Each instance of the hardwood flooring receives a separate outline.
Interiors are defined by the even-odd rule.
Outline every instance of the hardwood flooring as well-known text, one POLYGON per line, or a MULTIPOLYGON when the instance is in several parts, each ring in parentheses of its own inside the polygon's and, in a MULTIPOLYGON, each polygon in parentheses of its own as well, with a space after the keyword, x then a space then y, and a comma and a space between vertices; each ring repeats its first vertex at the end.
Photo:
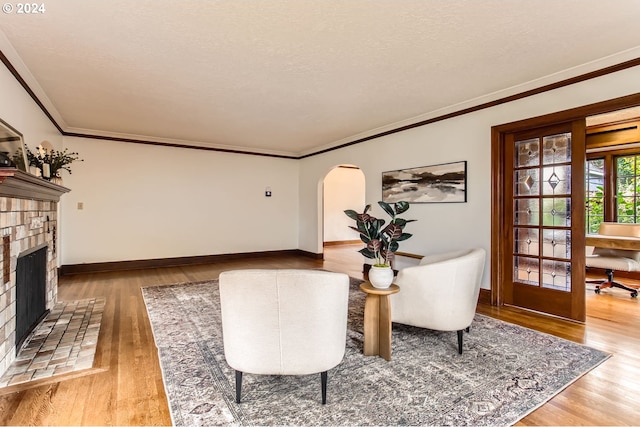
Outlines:
MULTIPOLYGON (((209 280, 217 277, 221 271, 240 268, 323 268, 361 278, 361 259, 352 246, 325 248, 325 261, 295 256, 258 258, 205 265, 69 276, 60 279, 59 300, 75 300, 96 297, 107 298, 93 369, 80 376, 63 377, 14 389, 0 396, 0 425, 170 425, 171 421, 155 346, 140 287, 209 280)), ((638 398, 640 394, 640 301, 621 290, 606 290, 601 295, 587 292, 587 323, 582 325, 510 307, 494 307, 479 304, 478 312, 610 352, 612 357, 568 387, 550 401, 520 421, 517 425, 640 425, 638 398)))

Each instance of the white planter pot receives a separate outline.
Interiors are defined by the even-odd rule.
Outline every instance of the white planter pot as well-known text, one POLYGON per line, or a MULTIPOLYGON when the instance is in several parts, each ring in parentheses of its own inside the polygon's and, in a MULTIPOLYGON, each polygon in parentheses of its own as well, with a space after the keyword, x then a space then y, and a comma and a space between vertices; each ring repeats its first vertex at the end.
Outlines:
POLYGON ((381 289, 385 289, 389 287, 393 281, 394 276, 391 267, 382 267, 372 266, 368 274, 369 281, 373 287, 381 289))

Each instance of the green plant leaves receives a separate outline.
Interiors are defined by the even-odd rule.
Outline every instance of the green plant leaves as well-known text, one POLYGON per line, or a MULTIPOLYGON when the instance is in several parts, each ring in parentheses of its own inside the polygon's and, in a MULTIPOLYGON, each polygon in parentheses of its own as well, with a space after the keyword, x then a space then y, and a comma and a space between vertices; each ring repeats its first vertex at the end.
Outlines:
POLYGON ((413 236, 413 234, 407 233, 403 233, 395 240, 399 241, 403 241, 406 240, 411 237, 413 236))
POLYGON ((393 218, 394 216, 395 218, 395 214, 393 209, 389 204, 382 201, 379 201, 378 203, 381 208, 390 216, 393 218))
POLYGON ((70 164, 75 161, 84 161, 79 156, 77 152, 71 152, 66 148, 62 151, 51 149, 43 155, 39 151, 35 154, 30 151, 29 147, 25 143, 24 148, 29 166, 36 166, 42 170, 44 164, 49 164, 51 176, 57 176, 59 170, 67 170, 68 173, 71 174, 70 164))
POLYGON ((377 257, 377 255, 368 249, 366 248, 364 248, 358 251, 360 253, 367 258, 372 259, 376 259, 377 257))
POLYGON ((399 201, 394 204, 395 211, 397 215, 401 214, 405 212, 409 209, 410 205, 408 202, 404 201, 399 201))
POLYGON ((358 214, 356 211, 352 210, 344 210, 344 213, 350 218, 354 220, 357 220, 358 218, 358 214))
POLYGON ((361 214, 353 210, 345 210, 344 213, 350 218, 356 221, 356 227, 350 226, 348 227, 360 233, 360 237, 366 247, 358 251, 367 258, 376 259, 378 264, 388 264, 393 258, 399 247, 398 242, 406 240, 412 236, 412 234, 402 232, 407 223, 415 221, 398 218, 397 215, 406 212, 410 206, 409 202, 402 201, 394 203, 393 206, 380 200, 378 203, 382 210, 391 217, 390 223, 384 228, 385 220, 373 217, 367 213, 370 209, 372 205, 366 205, 364 210, 361 214))

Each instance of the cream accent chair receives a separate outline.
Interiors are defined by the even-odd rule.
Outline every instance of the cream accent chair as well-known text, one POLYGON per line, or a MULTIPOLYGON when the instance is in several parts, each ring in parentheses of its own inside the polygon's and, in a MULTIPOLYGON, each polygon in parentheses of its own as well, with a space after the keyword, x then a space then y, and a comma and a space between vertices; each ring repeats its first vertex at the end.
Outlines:
MULTIPOLYGON (((630 292, 630 295, 634 298, 638 296, 638 289, 624 285, 618 282, 614 281, 614 271, 640 271, 640 251, 634 250, 626 250, 594 247, 592 254, 586 256, 586 267, 599 268, 606 270, 607 280, 585 281, 588 283, 593 283, 597 284, 595 293, 599 294, 602 289, 612 287, 623 289, 630 292)), ((640 237, 640 224, 619 223, 609 222, 602 222, 599 227, 598 235, 630 237, 640 237)))
POLYGON ((236 372, 236 402, 240 403, 243 372, 266 375, 301 375, 321 373, 322 404, 326 404, 327 371, 340 363, 345 355, 349 288, 349 278, 346 274, 315 270, 283 269, 279 270, 257 269, 249 269, 222 272, 219 276, 220 299, 224 350, 226 361, 236 372))
POLYGON ((462 355, 463 329, 468 331, 475 314, 485 262, 486 252, 481 248, 471 249, 423 257, 419 265, 400 270, 395 281, 400 288, 398 293, 391 295, 391 312, 392 322, 441 331, 457 331, 458 339, 458 353, 462 355))

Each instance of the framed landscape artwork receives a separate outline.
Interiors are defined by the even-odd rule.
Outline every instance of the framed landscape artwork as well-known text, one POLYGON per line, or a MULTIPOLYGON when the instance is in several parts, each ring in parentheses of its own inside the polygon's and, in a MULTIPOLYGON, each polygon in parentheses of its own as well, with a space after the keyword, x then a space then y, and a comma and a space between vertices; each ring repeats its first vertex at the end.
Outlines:
POLYGON ((400 201, 406 201, 410 203, 462 203, 467 201, 466 179, 467 173, 467 161, 456 162, 383 172, 382 177, 382 198, 384 202, 393 203, 400 201))

